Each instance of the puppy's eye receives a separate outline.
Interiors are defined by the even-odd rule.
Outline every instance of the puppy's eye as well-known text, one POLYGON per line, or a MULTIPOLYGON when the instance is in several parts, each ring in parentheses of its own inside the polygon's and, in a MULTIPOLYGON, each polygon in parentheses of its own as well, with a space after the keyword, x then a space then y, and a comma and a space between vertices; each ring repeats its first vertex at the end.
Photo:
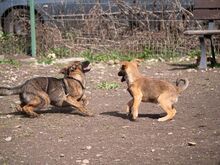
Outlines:
POLYGON ((74 71, 76 68, 72 66, 69 70, 72 71, 74 71))
POLYGON ((122 65, 121 69, 124 70, 125 70, 126 66, 124 65, 122 65))

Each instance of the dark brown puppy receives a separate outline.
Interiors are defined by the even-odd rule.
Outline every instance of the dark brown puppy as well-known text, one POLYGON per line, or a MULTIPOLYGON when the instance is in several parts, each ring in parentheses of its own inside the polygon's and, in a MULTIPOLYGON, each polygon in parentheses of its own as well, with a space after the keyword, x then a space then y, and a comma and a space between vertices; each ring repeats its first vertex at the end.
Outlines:
POLYGON ((11 88, 5 87, 0 87, 0 95, 2 96, 15 95, 19 95, 20 97, 21 104, 16 107, 19 111, 25 112, 31 117, 36 117, 39 115, 33 110, 41 109, 49 105, 49 104, 60 107, 64 107, 71 106, 75 108, 85 115, 89 116, 93 115, 85 108, 84 102, 85 104, 85 97, 84 93, 85 89, 85 73, 90 70, 89 66, 90 62, 88 61, 80 62, 76 61, 67 67, 62 69, 60 72, 64 74, 64 78, 59 79, 51 77, 38 77, 28 80, 23 84, 19 86, 11 88))
POLYGON ((178 79, 176 82, 176 86, 173 85, 165 81, 151 78, 149 77, 144 76, 139 72, 138 67, 140 61, 139 60, 135 60, 130 62, 127 61, 121 62, 121 67, 119 73, 118 71, 118 76, 122 77, 121 82, 126 81, 128 86, 128 91, 132 97, 132 98, 127 104, 127 108, 126 110, 133 120, 137 119, 138 113, 138 109, 141 102, 146 102, 159 103, 159 104, 163 110, 168 114, 164 117, 159 118, 158 121, 165 121, 170 120, 174 117, 176 113, 176 109, 174 108, 173 104, 177 102, 179 94, 183 91, 188 87, 189 81, 186 79, 178 79), (185 84, 180 87, 179 85, 182 80, 185 84))

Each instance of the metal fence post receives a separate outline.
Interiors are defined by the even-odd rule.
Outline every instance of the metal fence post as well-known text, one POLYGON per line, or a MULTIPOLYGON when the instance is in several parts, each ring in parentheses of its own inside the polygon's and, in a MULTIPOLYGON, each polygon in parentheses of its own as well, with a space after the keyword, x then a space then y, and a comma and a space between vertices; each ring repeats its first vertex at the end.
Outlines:
POLYGON ((36 55, 36 38, 35 23, 35 0, 29 0, 28 3, 29 1, 30 10, 30 14, 31 30, 31 53, 32 57, 35 57, 36 55))

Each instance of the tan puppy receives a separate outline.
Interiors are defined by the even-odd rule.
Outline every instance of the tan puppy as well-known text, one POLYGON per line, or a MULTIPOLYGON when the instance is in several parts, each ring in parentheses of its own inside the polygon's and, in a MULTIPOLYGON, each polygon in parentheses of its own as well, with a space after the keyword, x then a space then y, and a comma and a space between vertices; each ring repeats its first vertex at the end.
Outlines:
POLYGON ((132 97, 132 99, 127 103, 127 107, 126 111, 127 111, 129 116, 134 120, 137 118, 138 114, 138 109, 141 102, 146 102, 159 103, 159 104, 163 110, 168 114, 164 117, 159 118, 158 121, 165 121, 170 120, 174 117, 176 113, 176 109, 174 108, 173 104, 177 102, 179 94, 183 91, 188 87, 189 81, 186 79, 177 79, 176 84, 176 86, 173 85, 165 81, 152 78, 144 76, 139 72, 138 68, 140 60, 134 60, 130 62, 127 61, 121 62, 121 67, 119 73, 118 71, 118 76, 122 77, 121 82, 126 81, 128 86, 128 91, 132 97), (181 81, 184 83, 181 87, 179 85, 181 81))

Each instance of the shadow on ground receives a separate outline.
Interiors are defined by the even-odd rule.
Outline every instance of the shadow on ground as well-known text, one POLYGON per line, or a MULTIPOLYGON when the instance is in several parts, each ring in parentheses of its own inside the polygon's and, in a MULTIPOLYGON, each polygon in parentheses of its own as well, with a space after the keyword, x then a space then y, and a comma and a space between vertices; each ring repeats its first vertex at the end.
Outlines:
MULTIPOLYGON (((131 120, 126 113, 121 113, 117 111, 112 111, 108 112, 104 112, 99 114, 104 115, 117 117, 128 120, 128 119, 131 120)), ((166 115, 167 114, 161 113, 163 114, 138 114, 138 117, 141 118, 146 118, 157 119, 166 115)))
POLYGON ((177 64, 169 64, 169 65, 174 67, 168 70, 174 71, 172 70, 183 70, 192 69, 196 69, 197 67, 197 65, 195 64, 179 64, 175 63, 177 64))
MULTIPOLYGON (((55 107, 51 107, 51 108, 43 110, 37 110, 33 112, 35 112, 40 115, 41 114, 45 114, 56 113, 69 114, 74 115, 85 116, 78 111, 72 108, 63 108, 55 107)), ((29 117, 25 112, 15 111, 16 112, 5 113, 1 113, 0 116, 15 115, 15 116, 20 115, 22 115, 24 117, 29 117)))

